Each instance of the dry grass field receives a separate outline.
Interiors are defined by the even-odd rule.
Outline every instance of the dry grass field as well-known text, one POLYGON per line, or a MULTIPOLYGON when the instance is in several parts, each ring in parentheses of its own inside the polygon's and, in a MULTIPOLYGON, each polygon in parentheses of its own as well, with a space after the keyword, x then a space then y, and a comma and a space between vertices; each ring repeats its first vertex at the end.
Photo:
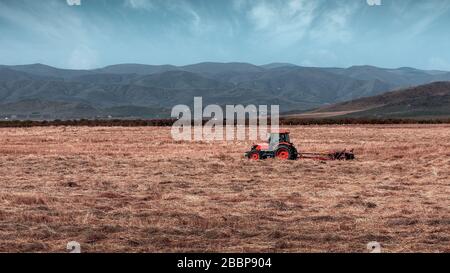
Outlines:
POLYGON ((322 151, 341 148, 354 148, 358 159, 353 162, 331 162, 307 161, 285 162, 274 160, 251 162, 243 158, 243 153, 250 148, 250 142, 189 143, 172 141, 169 128, 142 127, 136 128, 113 128, 62 127, 0 129, 0 252, 66 252, 66 243, 73 240, 80 242, 84 252, 365 252, 367 242, 380 241, 385 252, 450 252, 450 125, 357 125, 351 126, 316 126, 292 127, 292 140, 301 151, 322 151))

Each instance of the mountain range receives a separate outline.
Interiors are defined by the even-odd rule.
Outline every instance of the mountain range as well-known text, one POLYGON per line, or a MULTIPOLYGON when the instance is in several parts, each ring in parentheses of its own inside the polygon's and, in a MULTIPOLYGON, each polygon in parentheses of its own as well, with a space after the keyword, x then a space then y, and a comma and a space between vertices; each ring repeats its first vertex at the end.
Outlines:
POLYGON ((446 118, 450 117, 450 82, 435 82, 428 84, 389 92, 376 96, 363 98, 351 101, 323 107, 309 112, 298 115, 297 117, 334 117, 357 118, 370 118, 374 119, 387 118, 414 118, 418 119, 441 118, 446 118))
POLYGON ((260 66, 244 63, 201 63, 185 66, 164 65, 120 64, 92 70, 79 70, 61 69, 41 64, 8 66, 0 64, 0 117, 24 119, 64 119, 113 117, 118 118, 168 118, 172 107, 179 104, 193 105, 193 96, 202 96, 204 104, 215 104, 222 105, 233 104, 280 105, 281 112, 290 113, 299 113, 318 108, 323 110, 336 104, 339 109, 343 107, 340 103, 380 95, 393 90, 403 89, 436 82, 450 81, 450 72, 407 68, 389 69, 370 66, 355 66, 348 68, 325 68, 303 67, 285 63, 276 63, 260 66))

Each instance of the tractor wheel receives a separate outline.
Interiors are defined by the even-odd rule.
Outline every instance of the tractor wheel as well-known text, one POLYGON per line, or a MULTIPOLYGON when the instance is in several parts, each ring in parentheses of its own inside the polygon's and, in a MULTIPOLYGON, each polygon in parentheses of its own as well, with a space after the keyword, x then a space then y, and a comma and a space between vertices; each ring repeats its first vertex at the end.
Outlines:
POLYGON ((346 160, 355 160, 355 156, 353 152, 349 152, 351 153, 346 153, 345 156, 346 160))
POLYGON ((275 154, 277 159, 284 160, 296 160, 298 156, 297 153, 296 149, 293 147, 291 147, 283 145, 284 146, 281 146, 277 149, 275 154))
POLYGON ((254 160, 257 161, 261 159, 260 154, 259 152, 255 151, 251 152, 248 156, 248 157, 250 160, 254 160))

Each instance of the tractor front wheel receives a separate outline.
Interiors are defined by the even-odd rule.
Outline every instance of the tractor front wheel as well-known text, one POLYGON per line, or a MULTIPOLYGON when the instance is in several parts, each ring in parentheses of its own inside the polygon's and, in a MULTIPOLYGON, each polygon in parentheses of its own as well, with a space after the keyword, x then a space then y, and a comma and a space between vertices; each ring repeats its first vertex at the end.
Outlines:
POLYGON ((248 156, 248 157, 250 160, 254 160, 256 161, 260 160, 260 153, 256 151, 251 152, 248 156))

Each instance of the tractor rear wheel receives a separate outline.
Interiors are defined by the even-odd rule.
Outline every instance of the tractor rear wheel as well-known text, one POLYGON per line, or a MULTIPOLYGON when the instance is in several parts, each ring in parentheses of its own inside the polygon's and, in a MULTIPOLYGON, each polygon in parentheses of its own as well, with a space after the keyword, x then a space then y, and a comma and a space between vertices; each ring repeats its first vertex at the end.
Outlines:
POLYGON ((296 160, 298 155, 296 150, 294 147, 290 147, 285 145, 281 145, 276 151, 275 155, 277 159, 284 160, 296 160))

